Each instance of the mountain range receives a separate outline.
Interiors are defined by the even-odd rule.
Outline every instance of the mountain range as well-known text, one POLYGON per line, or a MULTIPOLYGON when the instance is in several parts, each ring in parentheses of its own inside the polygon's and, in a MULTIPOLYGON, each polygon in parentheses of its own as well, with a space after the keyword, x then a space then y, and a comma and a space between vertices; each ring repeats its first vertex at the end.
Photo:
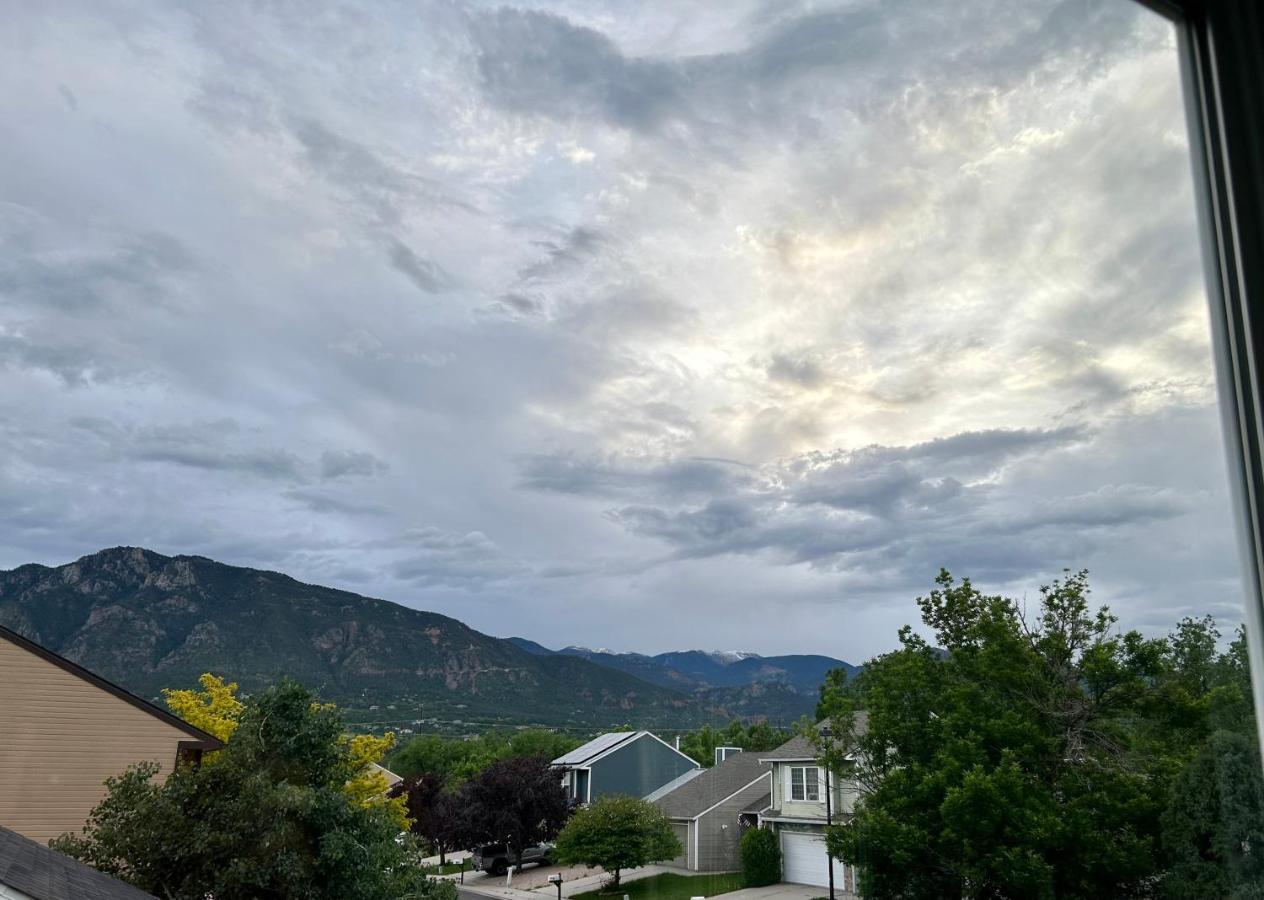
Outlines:
POLYGON ((799 691, 815 695, 827 672, 835 668, 843 668, 854 674, 858 667, 832 657, 812 655, 763 656, 747 651, 675 651, 652 655, 633 653, 617 653, 609 650, 570 646, 557 650, 551 650, 529 639, 514 637, 508 639, 524 650, 541 656, 560 655, 577 657, 630 674, 659 686, 693 691, 725 687, 734 687, 769 682, 787 685, 799 691))
POLYGON ((592 651, 574 647, 554 651, 522 638, 503 639, 483 634, 450 617, 340 590, 303 583, 280 573, 227 565, 200 556, 166 556, 140 548, 118 546, 58 567, 31 564, 0 572, 0 623, 142 696, 156 699, 164 687, 191 687, 203 672, 215 672, 251 692, 288 674, 344 708, 352 723, 460 731, 502 724, 538 724, 581 730, 630 724, 640 727, 679 728, 737 717, 788 721, 811 709, 824 671, 847 663, 826 657, 680 652, 650 656, 592 651))

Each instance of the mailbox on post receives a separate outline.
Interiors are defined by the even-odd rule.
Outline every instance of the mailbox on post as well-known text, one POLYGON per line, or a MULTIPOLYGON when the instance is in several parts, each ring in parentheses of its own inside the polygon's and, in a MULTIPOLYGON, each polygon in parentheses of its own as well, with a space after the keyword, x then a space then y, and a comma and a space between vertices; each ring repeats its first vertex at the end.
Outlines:
POLYGON ((557 889, 558 900, 561 900, 562 896, 562 877, 560 873, 554 875, 550 875, 547 880, 550 883, 555 885, 557 889))

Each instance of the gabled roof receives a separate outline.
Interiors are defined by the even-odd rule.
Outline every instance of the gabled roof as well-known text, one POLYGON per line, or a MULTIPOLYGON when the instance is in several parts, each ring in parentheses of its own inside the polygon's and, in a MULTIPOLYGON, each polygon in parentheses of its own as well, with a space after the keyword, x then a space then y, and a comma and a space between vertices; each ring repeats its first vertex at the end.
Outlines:
POLYGON ((604 734, 590 741, 578 748, 553 760, 551 765, 571 767, 588 765, 609 754, 640 739, 645 738, 656 741, 688 762, 694 767, 698 766, 697 762, 676 748, 659 738, 650 731, 613 732, 604 734))
POLYGON ((722 763, 702 772, 653 802, 669 818, 695 818, 744 788, 770 778, 770 771, 767 765, 759 759, 759 754, 743 752, 731 756, 722 763))
MULTIPOLYGON (((779 762, 800 762, 816 760, 820 755, 807 738, 801 735, 796 736, 774 750, 759 754, 761 761, 766 763, 779 762)), ((855 713, 855 730, 858 737, 867 733, 867 712, 862 710, 855 713)), ((821 723, 816 726, 820 729, 826 723, 821 723)))
POLYGON ((589 761, 596 756, 630 741, 640 732, 613 732, 600 735, 577 748, 553 760, 551 765, 560 766, 568 766, 581 765, 589 761))
POLYGON ((8 886, 35 900, 157 900, 154 896, 7 829, 0 826, 0 886, 8 886))
POLYGON ((643 799, 649 802, 653 802, 665 796, 675 790, 686 782, 698 777, 708 770, 700 768, 694 768, 686 771, 676 778, 670 781, 644 797, 643 799))
POLYGON ((115 684, 6 627, 0 625, 0 638, 8 641, 152 716, 186 733, 191 739, 179 742, 181 748, 209 750, 223 749, 223 742, 171 713, 135 695, 115 684))

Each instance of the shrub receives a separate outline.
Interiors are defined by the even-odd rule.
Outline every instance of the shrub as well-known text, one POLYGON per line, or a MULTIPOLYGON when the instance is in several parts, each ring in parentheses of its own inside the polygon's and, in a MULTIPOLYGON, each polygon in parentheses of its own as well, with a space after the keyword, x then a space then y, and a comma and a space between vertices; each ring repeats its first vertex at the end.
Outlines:
POLYGON ((781 879, 781 853, 776 833, 769 829, 761 828, 751 828, 742 836, 740 848, 744 880, 747 887, 758 887, 778 883, 781 879))

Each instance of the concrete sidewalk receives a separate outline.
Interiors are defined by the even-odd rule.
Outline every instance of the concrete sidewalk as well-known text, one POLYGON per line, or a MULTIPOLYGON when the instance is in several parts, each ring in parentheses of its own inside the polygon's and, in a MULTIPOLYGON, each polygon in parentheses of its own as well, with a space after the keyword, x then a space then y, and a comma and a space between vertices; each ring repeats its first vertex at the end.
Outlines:
MULTIPOLYGON (((564 900, 577 894, 598 889, 610 879, 609 875, 601 869, 586 869, 582 867, 567 868, 553 866, 528 868, 514 876, 511 887, 506 887, 504 876, 496 877, 479 873, 467 873, 464 884, 459 883, 459 875, 442 876, 457 883, 461 891, 507 900, 543 900, 556 896, 556 886, 547 881, 547 877, 562 872, 564 879, 561 892, 564 900)), ((652 865, 622 872, 620 881, 624 883, 664 872, 679 872, 679 870, 661 866, 652 865)))
MULTIPOLYGON (((720 895, 725 900, 809 900, 828 896, 828 888, 784 883, 754 888, 747 888, 720 895)), ((852 900, 856 895, 836 889, 835 896, 841 900, 852 900)))

